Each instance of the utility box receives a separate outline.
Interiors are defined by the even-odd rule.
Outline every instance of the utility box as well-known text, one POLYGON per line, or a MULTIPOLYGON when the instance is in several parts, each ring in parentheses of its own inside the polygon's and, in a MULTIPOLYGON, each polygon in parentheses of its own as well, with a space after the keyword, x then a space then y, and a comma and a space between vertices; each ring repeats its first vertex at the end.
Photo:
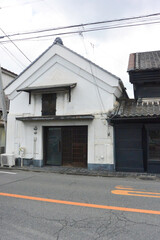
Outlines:
POLYGON ((15 166, 15 158, 14 154, 1 154, 1 164, 2 168, 4 166, 9 166, 10 167, 15 166))

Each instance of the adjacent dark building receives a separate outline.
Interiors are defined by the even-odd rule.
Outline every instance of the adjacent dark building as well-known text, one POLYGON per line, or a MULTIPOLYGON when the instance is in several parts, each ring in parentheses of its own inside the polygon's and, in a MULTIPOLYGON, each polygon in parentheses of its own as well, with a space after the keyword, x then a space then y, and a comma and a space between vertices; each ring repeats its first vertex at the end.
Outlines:
POLYGON ((118 107, 111 113, 110 120, 114 127, 115 141, 115 167, 117 171, 147 172, 156 173, 160 173, 160 51, 154 51, 152 52, 134 53, 130 55, 128 69, 129 77, 130 81, 133 85, 134 91, 134 99, 120 99, 118 107))

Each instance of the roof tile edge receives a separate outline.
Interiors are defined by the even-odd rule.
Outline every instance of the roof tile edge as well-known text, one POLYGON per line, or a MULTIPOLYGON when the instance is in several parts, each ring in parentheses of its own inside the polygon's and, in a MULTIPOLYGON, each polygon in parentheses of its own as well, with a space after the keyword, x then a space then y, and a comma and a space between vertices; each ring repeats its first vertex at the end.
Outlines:
POLYGON ((135 53, 131 53, 129 57, 128 69, 127 70, 128 72, 131 71, 135 70, 135 53))

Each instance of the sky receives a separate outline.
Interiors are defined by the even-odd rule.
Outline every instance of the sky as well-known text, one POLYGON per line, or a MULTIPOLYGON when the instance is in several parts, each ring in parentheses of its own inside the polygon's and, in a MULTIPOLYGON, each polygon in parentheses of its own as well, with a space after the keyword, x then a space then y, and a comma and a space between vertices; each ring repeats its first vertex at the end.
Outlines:
MULTIPOLYGON (((7 38, 2 38, 4 34, 9 35, 16 33, 73 25, 132 17, 158 13, 160 13, 160 0, 72 0, 0 0, 0 65, 5 68, 18 74, 22 71, 44 51, 52 44, 57 36, 52 36, 45 38, 14 42, 14 38, 10 36, 11 41, 4 43, 3 40, 10 40, 7 38)), ((131 27, 108 29, 100 31, 86 32, 82 33, 82 31, 86 29, 86 27, 79 27, 77 33, 60 36, 65 46, 92 61, 121 79, 126 87, 128 95, 133 98, 133 90, 132 86, 129 82, 129 77, 127 71, 128 62, 130 53, 160 50, 160 23, 155 24, 131 27)), ((62 29, 59 33, 64 32, 62 29)), ((158 21, 160 17, 155 20, 158 21)))

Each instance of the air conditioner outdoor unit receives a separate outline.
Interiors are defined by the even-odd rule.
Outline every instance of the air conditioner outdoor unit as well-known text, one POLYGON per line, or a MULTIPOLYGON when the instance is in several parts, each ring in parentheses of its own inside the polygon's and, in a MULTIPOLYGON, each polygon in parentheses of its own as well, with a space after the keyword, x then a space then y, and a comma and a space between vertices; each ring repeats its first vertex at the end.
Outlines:
POLYGON ((1 166, 4 167, 2 166, 7 166, 11 167, 15 165, 15 158, 14 154, 1 154, 1 166))

